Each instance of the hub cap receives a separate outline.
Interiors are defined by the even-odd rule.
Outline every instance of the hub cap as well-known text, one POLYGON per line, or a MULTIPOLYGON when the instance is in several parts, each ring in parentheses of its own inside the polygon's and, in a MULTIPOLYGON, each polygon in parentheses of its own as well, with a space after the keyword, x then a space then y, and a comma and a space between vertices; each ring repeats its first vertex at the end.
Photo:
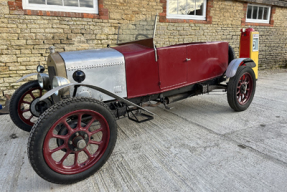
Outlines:
POLYGON ((48 99, 42 100, 44 101, 39 101, 40 99, 40 97, 37 98, 31 102, 30 108, 30 112, 34 115, 32 116, 38 117, 47 109, 51 106, 52 106, 52 102, 48 99))
POLYGON ((77 144, 77 148, 81 150, 81 149, 85 148, 87 144, 86 143, 83 139, 82 139, 78 141, 77 144))
POLYGON ((251 96, 253 89, 253 83, 251 75, 248 73, 244 73, 240 78, 237 85, 237 91, 236 95, 238 103, 241 105, 242 105, 246 104, 249 100, 251 96))
POLYGON ((49 167, 56 172, 63 174, 76 174, 84 171, 88 169, 98 162, 105 152, 109 142, 110 132, 108 124, 105 118, 99 113, 95 111, 83 109, 84 110, 77 110, 69 113, 60 118, 57 122, 52 125, 47 134, 44 141, 43 152, 44 158, 49 167), (63 132, 63 128, 67 130, 63 132))

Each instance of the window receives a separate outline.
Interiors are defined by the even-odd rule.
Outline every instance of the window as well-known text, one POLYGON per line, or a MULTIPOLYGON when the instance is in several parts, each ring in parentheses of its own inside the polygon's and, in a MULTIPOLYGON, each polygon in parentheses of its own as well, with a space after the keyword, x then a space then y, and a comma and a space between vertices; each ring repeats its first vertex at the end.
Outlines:
POLYGON ((266 6, 256 5, 248 4, 247 10, 246 21, 246 22, 259 23, 269 23, 270 19, 271 8, 270 6, 266 6))
POLYGON ((205 20, 206 18, 206 8, 207 0, 168 0, 167 3, 167 18, 183 19, 200 20, 205 20))
POLYGON ((23 0, 23 9, 37 10, 52 11, 71 12, 89 13, 93 13, 98 14, 98 0, 23 0))

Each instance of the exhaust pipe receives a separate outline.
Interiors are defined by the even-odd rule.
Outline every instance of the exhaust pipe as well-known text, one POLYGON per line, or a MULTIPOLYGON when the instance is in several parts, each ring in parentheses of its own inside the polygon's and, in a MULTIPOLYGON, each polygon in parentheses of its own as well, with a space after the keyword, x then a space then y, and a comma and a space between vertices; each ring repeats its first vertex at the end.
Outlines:
POLYGON ((181 100, 189 97, 192 96, 191 93, 183 93, 179 94, 165 98, 167 99, 167 104, 168 104, 181 100))

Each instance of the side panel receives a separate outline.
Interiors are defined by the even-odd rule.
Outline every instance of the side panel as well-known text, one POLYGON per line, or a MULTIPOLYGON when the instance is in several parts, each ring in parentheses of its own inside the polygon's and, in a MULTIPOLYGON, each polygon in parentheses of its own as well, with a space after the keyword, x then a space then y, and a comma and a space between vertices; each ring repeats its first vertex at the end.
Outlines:
POLYGON ((159 80, 158 65, 155 60, 155 56, 154 49, 146 47, 142 45, 136 44, 128 44, 126 45, 122 45, 114 48, 123 54, 125 58, 126 73, 126 77, 127 89, 128 98, 133 98, 141 96, 144 96, 160 92, 159 86, 158 84, 159 80))
POLYGON ((159 75, 160 77, 160 85, 161 89, 164 89, 174 87, 179 85, 184 84, 187 82, 187 68, 186 45, 176 45, 174 46, 166 47, 158 49, 159 75))
POLYGON ((188 63, 188 82, 189 84, 198 82, 213 78, 219 76, 221 76, 226 70, 228 66, 228 43, 226 42, 210 42, 206 43, 196 44, 187 45, 187 57, 191 59, 188 63))

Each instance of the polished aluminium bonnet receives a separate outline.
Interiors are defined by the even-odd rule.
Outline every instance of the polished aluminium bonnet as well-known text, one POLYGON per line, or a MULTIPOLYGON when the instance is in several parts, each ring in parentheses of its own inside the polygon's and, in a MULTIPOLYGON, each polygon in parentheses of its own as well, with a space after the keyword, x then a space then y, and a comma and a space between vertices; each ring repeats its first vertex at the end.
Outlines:
MULTIPOLYGON (((126 80, 125 66, 125 62, 123 54, 116 50, 111 48, 106 48, 102 49, 98 49, 78 51, 66 52, 59 53, 65 62, 67 73, 67 77, 71 83, 75 83, 72 77, 73 73, 77 70, 81 70, 85 73, 86 77, 82 83, 86 84, 95 85, 104 89, 121 97, 127 97, 126 80)), ((92 97, 97 99, 103 101, 113 100, 114 98, 93 89, 85 87, 79 87, 76 96, 88 97, 92 97)), ((70 93, 72 97, 74 88, 70 88, 70 93)))

